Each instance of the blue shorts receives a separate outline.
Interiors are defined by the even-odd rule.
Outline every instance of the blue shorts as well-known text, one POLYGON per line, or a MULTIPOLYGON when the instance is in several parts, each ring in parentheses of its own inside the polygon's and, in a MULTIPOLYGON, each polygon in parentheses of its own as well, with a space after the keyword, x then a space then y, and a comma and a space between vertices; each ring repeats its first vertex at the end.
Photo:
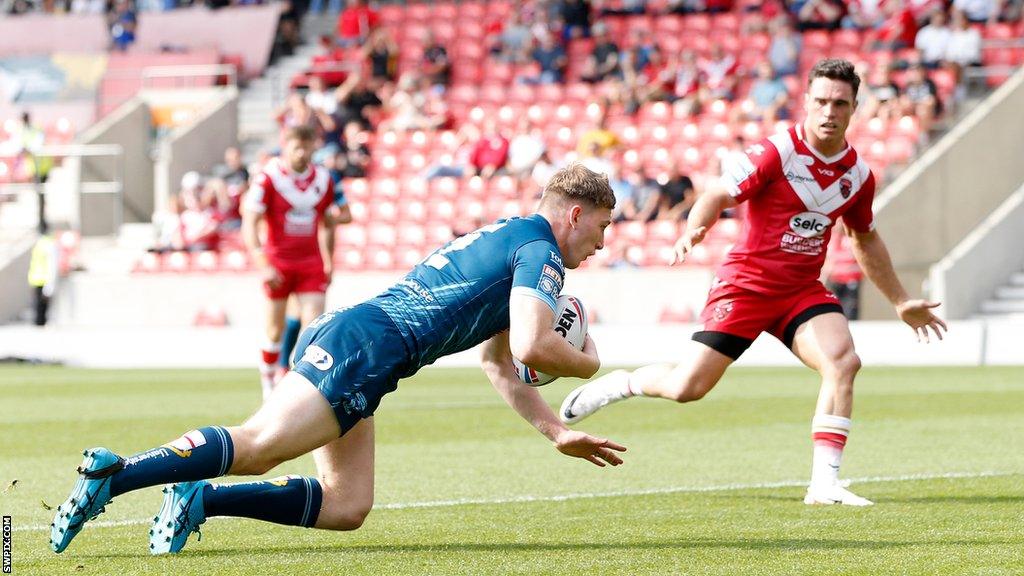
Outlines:
POLYGON ((329 402, 336 415, 343 435, 362 419, 372 416, 384 395, 397 389, 399 379, 407 376, 411 357, 401 334, 389 316, 377 306, 364 303, 348 309, 328 312, 315 319, 302 333, 296 345, 294 358, 298 358, 293 369, 313 383, 329 402))

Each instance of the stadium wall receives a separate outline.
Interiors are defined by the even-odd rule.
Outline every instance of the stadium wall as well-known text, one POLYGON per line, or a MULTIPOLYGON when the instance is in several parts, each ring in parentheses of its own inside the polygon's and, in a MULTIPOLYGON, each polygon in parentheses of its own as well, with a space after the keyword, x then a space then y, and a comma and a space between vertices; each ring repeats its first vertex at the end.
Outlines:
POLYGON ((0 55, 20 55, 49 54, 57 52, 95 52, 102 53, 108 51, 110 40, 108 27, 104 15, 63 14, 58 16, 38 14, 0 17, 0 55))
MULTIPOLYGON (((77 140, 80 144, 117 144, 123 148, 123 156, 118 166, 107 158, 92 158, 82 159, 82 181, 117 181, 123 179, 122 208, 125 222, 146 222, 151 220, 154 211, 153 190, 153 164, 150 157, 152 127, 149 108, 141 98, 134 98, 81 134, 77 140)), ((82 195, 80 213, 82 235, 112 234, 117 232, 110 203, 115 199, 111 196, 82 195)))
MULTIPOLYGON (((1024 68, 1022 68, 925 153, 879 196, 875 204, 876 224, 890 251, 897 272, 912 295, 920 293, 932 265, 942 259, 1010 195, 1024 180, 1024 143, 1021 114, 1024 109, 1024 68)), ((868 283, 861 296, 862 319, 892 319, 892 308, 876 288, 868 283)))
MULTIPOLYGON (((61 362, 69 365, 100 368, 252 368, 254 387, 258 381, 256 371, 259 347, 263 340, 262 331, 232 327, 225 328, 76 326, 37 327, 21 326, 0 326, 0 358, 11 357, 61 362)), ((1024 339, 1024 321, 952 321, 946 340, 925 345, 918 343, 909 329, 900 322, 857 321, 851 324, 852 333, 865 366, 926 366, 1024 365, 1024 352, 1018 344, 1024 339)), ((697 326, 683 324, 647 326, 602 324, 590 327, 605 366, 632 366, 651 363, 685 361, 686 345, 697 326)), ((799 366, 799 361, 774 338, 762 335, 739 360, 739 366, 799 366)), ((438 366, 479 366, 479 350, 473 349, 439 360, 438 366)))
MULTIPOLYGON (((158 328, 191 326, 198 313, 211 309, 223 312, 231 326, 259 332, 263 329, 262 294, 259 288, 259 277, 254 274, 182 274, 178 275, 108 274, 95 272, 74 274, 63 285, 56 304, 55 319, 58 324, 80 326, 113 326, 158 328)), ((703 268, 684 268, 677 270, 655 271, 618 270, 580 270, 567 275, 564 292, 579 296, 597 320, 613 324, 650 326, 656 324, 662 309, 668 306, 684 307, 696 312, 702 307, 711 279, 711 271, 703 268)), ((328 291, 328 307, 348 306, 375 296, 401 277, 397 272, 368 272, 357 274, 337 272, 328 291)))
POLYGON ((930 269, 930 287, 932 296, 944 303, 944 314, 950 318, 966 318, 976 311, 984 300, 991 297, 995 288, 1006 282, 1010 275, 1024 268, 1024 249, 1022 245, 1024 225, 1024 187, 1023 185, 947 256, 930 269))
POLYGON ((202 6, 178 9, 166 12, 144 12, 139 20, 137 48, 153 52, 165 51, 169 46, 195 50, 215 47, 221 55, 240 55, 243 61, 241 76, 248 78, 260 76, 268 64, 279 18, 283 3, 275 2, 269 4, 228 7, 212 10, 202 6))
POLYGON ((154 183, 155 209, 159 211, 166 208, 168 197, 178 191, 181 178, 186 172, 193 171, 208 173, 222 160, 226 148, 237 144, 238 124, 238 91, 236 87, 189 90, 147 91, 143 96, 153 105, 157 105, 157 101, 170 99, 183 100, 207 98, 213 101, 209 108, 195 120, 177 128, 160 142, 154 169, 154 183))
MULTIPOLYGON (((31 305, 31 295, 27 280, 27 276, 32 248, 34 244, 36 235, 35 231, 31 231, 21 238, 7 238, 0 246, 0 304, 0 324, 6 323, 16 319, 31 305)), ((5 355, 0 350, 0 359, 5 355)))

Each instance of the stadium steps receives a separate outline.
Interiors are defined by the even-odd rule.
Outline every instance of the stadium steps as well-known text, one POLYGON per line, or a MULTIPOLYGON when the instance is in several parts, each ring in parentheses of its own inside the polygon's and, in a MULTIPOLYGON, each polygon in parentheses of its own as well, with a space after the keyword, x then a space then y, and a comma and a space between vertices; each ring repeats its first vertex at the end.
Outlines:
POLYGON ((310 64, 314 55, 321 50, 314 43, 299 46, 294 55, 282 58, 267 70, 263 76, 252 81, 241 93, 238 112, 239 118, 239 137, 243 144, 243 155, 246 161, 252 160, 258 151, 276 146, 278 134, 278 127, 274 117, 275 110, 284 102, 289 90, 289 83, 294 75, 306 69, 310 64))
POLYGON ((1012 275, 1006 284, 997 288, 995 292, 995 297, 982 303, 979 312, 978 316, 989 318, 1024 318, 1024 272, 1017 272, 1012 275))

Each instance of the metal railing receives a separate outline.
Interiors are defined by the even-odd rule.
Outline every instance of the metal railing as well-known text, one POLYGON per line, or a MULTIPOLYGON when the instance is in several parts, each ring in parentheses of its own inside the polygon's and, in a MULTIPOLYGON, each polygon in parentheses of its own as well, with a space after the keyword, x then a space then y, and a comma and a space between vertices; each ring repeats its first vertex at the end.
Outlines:
POLYGON ((28 181, 0 183, 0 196, 16 196, 28 193, 36 193, 38 200, 38 218, 43 219, 46 213, 46 197, 51 192, 40 171, 40 162, 49 159, 55 164, 48 171, 58 168, 65 171, 63 181, 71 187, 68 191, 75 206, 62 208, 68 215, 69 224, 76 230, 81 230, 82 196, 101 195, 113 195, 111 220, 112 232, 118 230, 124 219, 124 148, 117 144, 68 144, 64 145, 45 145, 35 150, 18 153, 0 153, 0 158, 21 158, 34 163, 34 170, 28 181), (89 168, 113 179, 84 181, 82 160, 86 158, 110 158, 111 164, 105 167, 93 166, 89 168))

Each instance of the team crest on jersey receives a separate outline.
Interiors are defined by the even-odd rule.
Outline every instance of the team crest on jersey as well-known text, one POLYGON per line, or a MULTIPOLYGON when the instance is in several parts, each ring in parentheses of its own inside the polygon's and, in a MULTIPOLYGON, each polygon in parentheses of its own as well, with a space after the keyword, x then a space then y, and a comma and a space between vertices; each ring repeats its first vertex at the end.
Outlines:
POLYGON ((718 303, 715 307, 713 311, 713 315, 716 321, 720 322, 724 320, 727 316, 733 309, 733 301, 728 301, 726 302, 718 303))
POLYGON ((304 361, 308 362, 321 371, 325 371, 329 369, 333 366, 333 357, 319 346, 315 345, 309 345, 305 350, 303 355, 300 361, 304 361))
POLYGON ((554 268, 548 265, 543 265, 542 274, 538 284, 538 287, 540 291, 553 297, 557 298, 563 283, 562 275, 554 268))
POLYGON ((841 178, 839 183, 840 189, 840 193, 843 199, 847 199, 851 195, 853 186, 852 180, 850 178, 843 176, 845 177, 841 178))

